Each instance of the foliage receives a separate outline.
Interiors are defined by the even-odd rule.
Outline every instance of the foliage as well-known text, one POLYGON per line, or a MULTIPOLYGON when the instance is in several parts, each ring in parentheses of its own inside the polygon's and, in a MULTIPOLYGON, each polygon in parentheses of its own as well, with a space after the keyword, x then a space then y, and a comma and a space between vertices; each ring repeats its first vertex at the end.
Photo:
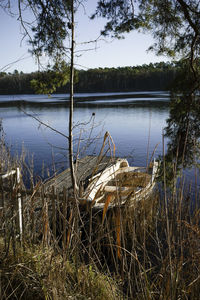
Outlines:
MULTIPOLYGON (((112 68, 99 68, 86 70, 75 70, 75 88, 77 92, 117 91, 153 90, 164 90, 169 89, 173 81, 180 72, 182 63, 177 62, 169 63, 159 62, 161 63, 148 64, 150 65, 144 64, 140 66, 112 68)), ((68 67, 63 62, 63 68, 54 68, 45 72, 36 72, 28 74, 21 73, 15 74, 5 74, 4 77, 0 78, 0 94, 20 94, 34 93, 35 91, 34 86, 40 91, 48 94, 50 88, 50 92, 54 92, 57 85, 61 85, 56 90, 57 92, 61 93, 69 91, 69 85, 64 84, 68 79, 68 67), (29 84, 33 81, 32 85, 29 84)))
MULTIPOLYGON (((133 5, 133 1, 129 0, 118 1, 110 0, 99 0, 96 12, 92 17, 103 17, 109 20, 104 29, 104 33, 117 35, 132 30, 142 27, 147 30, 151 31, 157 42, 154 46, 157 48, 158 53, 165 53, 174 56, 176 51, 180 52, 184 50, 190 52, 191 42, 195 34, 197 35, 195 42, 195 53, 199 53, 199 24, 200 6, 199 1, 189 0, 184 1, 182 0, 171 1, 171 0, 166 1, 158 0, 148 1, 140 0, 134 1, 135 8, 133 5), (138 28, 137 21, 140 20, 139 26, 138 28), (114 18, 113 24, 110 20, 114 18)), ((187 55, 189 53, 183 53, 187 55)))
MULTIPOLYGON (((15 16, 20 23, 23 30, 24 38, 28 38, 28 42, 31 47, 29 51, 36 59, 40 66, 40 58, 44 55, 48 58, 48 64, 45 76, 38 73, 38 78, 32 80, 32 87, 39 93, 50 93, 55 92, 56 88, 65 85, 69 80, 70 73, 66 64, 71 47, 66 47, 66 39, 70 40, 70 35, 72 26, 72 22, 71 18, 72 14, 72 0, 54 0, 50 1, 42 0, 18 0, 18 6, 14 6, 10 5, 10 1, 2 1, 0 7, 12 16, 15 16), (26 17, 27 19, 26 13, 28 11, 29 20, 27 23, 26 17), (49 82, 45 82, 46 79, 49 82)), ((74 0, 73 3, 73 10, 76 11, 81 2, 74 0)), ((0 78, 5 75, 1 73, 0 78)), ((19 75, 16 71, 14 75, 19 75)))
POLYGON ((171 139, 168 144, 168 156, 171 152, 171 156, 179 160, 178 162, 182 161, 183 167, 191 167, 194 163, 194 159, 198 160, 200 157, 200 149, 199 145, 200 133, 200 110, 199 97, 193 99, 184 97, 183 99, 177 98, 172 99, 171 104, 170 115, 167 121, 166 136, 171 139))
POLYGON ((69 80, 69 76, 70 70, 68 66, 66 65, 64 61, 60 63, 55 64, 51 70, 49 69, 45 72, 38 72, 37 75, 37 79, 32 79, 30 83, 31 83, 31 87, 37 92, 35 93, 44 94, 51 94, 56 91, 56 89, 62 86, 66 85, 69 80))
POLYGON ((190 65, 190 73, 192 73, 192 77, 193 82, 190 90, 198 89, 200 84, 199 79, 199 64, 198 64, 200 52, 200 25, 199 21, 200 15, 200 2, 197 0, 169 0, 165 1, 161 0, 140 0, 134 1, 125 0, 121 1, 107 0, 99 0, 96 12, 92 17, 103 17, 109 19, 103 31, 104 35, 110 34, 119 37, 122 33, 141 28, 145 31, 151 32, 156 42, 148 49, 155 50, 157 54, 165 54, 171 57, 181 57, 188 60, 190 65))
POLYGON ((106 18, 109 20, 105 26, 104 30, 100 31, 102 35, 107 36, 110 32, 112 36, 113 37, 122 38, 121 34, 125 32, 129 32, 132 30, 140 28, 141 27, 143 23, 141 18, 135 16, 134 11, 133 1, 132 0, 128 0, 124 1, 118 0, 113 1, 107 0, 109 1, 98 1, 96 11, 91 17, 92 20, 96 17, 100 17, 101 16, 106 18))
POLYGON ((177 97, 176 95, 180 94, 181 93, 186 98, 190 97, 190 98, 194 96, 194 95, 198 95, 199 91, 199 79, 195 78, 195 76, 199 76, 200 72, 200 59, 196 60, 193 64, 193 67, 195 67, 195 74, 191 68, 190 60, 186 59, 182 59, 180 62, 179 66, 177 66, 177 75, 175 79, 176 79, 172 84, 171 89, 172 97, 177 97))
MULTIPOLYGON (((167 137, 167 151, 165 157, 165 163, 167 171, 165 176, 167 185, 173 187, 177 177, 182 174, 183 169, 195 167, 200 158, 200 107, 199 96, 185 96, 183 97, 172 97, 170 104, 170 112, 169 117, 167 120, 167 125, 165 129, 165 137, 167 137)), ((164 180, 163 175, 164 165, 162 161, 160 169, 160 178, 162 182, 164 180)))
MULTIPOLYGON (((36 21, 31 28, 34 34, 33 38, 30 38, 29 42, 32 46, 32 53, 38 57, 45 53, 56 60, 59 59, 65 54, 66 50, 64 44, 65 39, 69 35, 68 28, 71 1, 55 0, 49 1, 39 0, 34 0, 30 1, 25 1, 34 14, 36 17, 36 21)), ((22 9, 19 12, 20 16, 22 13, 22 9)), ((20 0, 21 4, 25 2, 20 0)), ((23 19, 20 20, 23 22, 23 19)))
MULTIPOLYGON (((182 84, 191 93, 199 89, 200 81, 199 55, 200 53, 200 27, 199 23, 200 11, 200 3, 196 0, 168 0, 163 2, 162 0, 135 0, 98 0, 95 13, 92 16, 93 19, 97 17, 107 18, 107 23, 102 31, 102 35, 111 35, 115 37, 122 37, 124 33, 134 30, 142 30, 151 32, 156 42, 148 49, 155 50, 157 54, 165 54, 171 57, 182 57, 186 62, 182 73, 187 75, 187 84, 182 84)), ((65 41, 72 27, 70 18, 71 14, 71 1, 57 0, 53 0, 49 2, 42 0, 23 1, 19 0, 18 12, 19 18, 26 33, 29 37, 29 41, 32 47, 31 53, 39 58, 44 53, 48 55, 56 64, 64 58, 68 50, 65 46, 65 41), (23 14, 27 7, 32 11, 36 21, 28 26, 23 18, 23 14), (34 32, 32 38, 29 32, 29 27, 34 32)), ((48 78, 51 77, 52 83, 50 87, 42 80, 37 82, 33 81, 33 85, 40 91, 55 91, 55 84, 62 85, 62 78, 61 82, 49 71, 48 78)), ((80 5, 80 1, 74 1, 76 11, 80 5)), ((5 9, 10 10, 5 5, 5 9)))

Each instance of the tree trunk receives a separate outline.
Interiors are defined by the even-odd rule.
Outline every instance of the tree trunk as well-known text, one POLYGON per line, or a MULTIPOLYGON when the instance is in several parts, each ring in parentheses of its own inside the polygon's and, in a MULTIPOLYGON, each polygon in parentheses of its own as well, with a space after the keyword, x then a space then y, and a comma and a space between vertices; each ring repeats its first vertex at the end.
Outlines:
POLYGON ((74 46, 75 42, 74 37, 74 0, 72 0, 71 3, 71 57, 70 76, 70 102, 69 121, 69 159, 71 175, 72 187, 73 187, 74 197, 76 197, 77 193, 77 187, 75 171, 73 159, 73 117, 74 93, 74 46))

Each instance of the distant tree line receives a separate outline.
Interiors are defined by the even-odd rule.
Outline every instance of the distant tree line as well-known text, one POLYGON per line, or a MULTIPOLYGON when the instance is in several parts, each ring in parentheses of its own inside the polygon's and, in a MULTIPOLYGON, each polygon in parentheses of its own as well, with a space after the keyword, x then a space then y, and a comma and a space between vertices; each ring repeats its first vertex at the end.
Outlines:
MULTIPOLYGON (((180 62, 161 62, 157 63, 144 64, 140 66, 130 67, 106 68, 100 68, 85 70, 76 70, 76 75, 75 92, 110 92, 146 90, 169 90, 179 73, 182 63, 180 62)), ((34 72, 25 74, 16 70, 12 73, 0 72, 0 94, 34 94, 35 92, 34 85, 32 84, 36 80, 48 80, 48 71, 44 72, 34 72)), ((57 93, 65 93, 69 91, 69 83, 61 87, 57 88, 57 93)))

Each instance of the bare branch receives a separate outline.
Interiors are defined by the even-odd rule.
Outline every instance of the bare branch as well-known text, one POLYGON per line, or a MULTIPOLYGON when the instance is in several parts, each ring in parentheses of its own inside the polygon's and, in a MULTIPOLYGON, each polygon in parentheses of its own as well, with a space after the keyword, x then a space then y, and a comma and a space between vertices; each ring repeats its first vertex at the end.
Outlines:
POLYGON ((22 57, 26 54, 23 54, 20 58, 4 66, 0 69, 0 73, 2 71, 6 71, 15 64, 21 61, 32 57, 31 55, 26 57, 22 57))
POLYGON ((44 127, 48 128, 53 131, 67 139, 68 139, 70 138, 58 130, 53 127, 42 121, 37 117, 33 115, 28 113, 21 108, 21 111, 26 115, 34 119, 41 125, 46 126, 44 127))

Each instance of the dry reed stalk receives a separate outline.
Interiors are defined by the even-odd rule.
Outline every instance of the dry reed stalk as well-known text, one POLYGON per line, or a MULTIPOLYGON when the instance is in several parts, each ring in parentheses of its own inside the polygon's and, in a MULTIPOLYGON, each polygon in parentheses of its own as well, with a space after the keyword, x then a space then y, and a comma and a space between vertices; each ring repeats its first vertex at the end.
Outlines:
POLYGON ((63 229, 62 227, 63 237, 62 243, 63 251, 63 255, 65 261, 66 258, 66 241, 67 241, 66 237, 66 233, 67 227, 66 229, 67 221, 67 194, 66 189, 67 188, 63 187, 63 210, 62 214, 63 218, 63 229))
POLYGON ((52 227, 53 237, 55 241, 56 239, 56 201, 55 188, 56 187, 52 186, 52 200, 51 198, 52 204, 52 227))
POLYGON ((41 191, 42 209, 42 240, 44 247, 48 246, 50 241, 50 237, 49 222, 48 205, 48 203, 45 194, 44 190, 44 186, 41 187, 41 191))
POLYGON ((108 207, 110 203, 113 199, 113 194, 109 193, 111 194, 108 194, 106 198, 105 203, 103 210, 102 220, 102 224, 103 224, 107 210, 108 210, 108 207))
POLYGON ((166 177, 166 173, 165 158, 165 149, 164 136, 164 132, 163 134, 163 141, 162 139, 163 145, 163 161, 164 179, 164 191, 165 209, 166 226, 167 228, 167 238, 168 244, 169 258, 170 274, 171 278, 170 281, 171 285, 170 289, 171 293, 172 296, 172 288, 173 274, 172 263, 171 240, 171 236, 169 222, 168 208, 167 195, 166 177))
POLYGON ((71 234, 73 226, 72 227, 73 214, 73 210, 71 210, 70 213, 68 224, 67 239, 66 244, 66 248, 69 248, 71 243, 71 234))
POLYGON ((119 208, 118 208, 116 213, 115 222, 116 237, 117 253, 117 258, 121 260, 121 221, 119 208))

